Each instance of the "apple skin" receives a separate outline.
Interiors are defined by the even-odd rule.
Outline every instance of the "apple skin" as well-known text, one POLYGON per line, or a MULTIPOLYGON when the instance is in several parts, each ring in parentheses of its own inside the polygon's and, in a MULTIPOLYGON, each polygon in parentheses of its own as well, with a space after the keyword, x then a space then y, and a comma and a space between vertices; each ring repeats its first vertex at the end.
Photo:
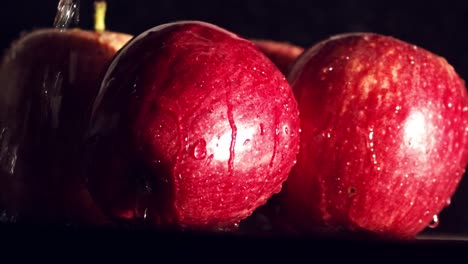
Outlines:
POLYGON ((303 53, 304 49, 303 47, 287 42, 283 41, 279 41, 267 39, 251 39, 264 54, 278 67, 283 74, 288 75, 292 65, 299 56, 303 53))
POLYGON ((77 29, 61 30, 50 28, 44 28, 25 33, 17 39, 5 53, 0 68, 0 123, 1 199, 7 215, 22 222, 47 223, 89 223, 100 222, 104 219, 103 215, 93 203, 80 175, 80 151, 93 100, 99 87, 99 79, 114 55, 132 36, 122 33, 106 31, 101 33, 77 29))
POLYGON ((429 225, 434 216, 447 206, 465 171, 468 159, 468 99, 465 83, 445 59, 424 49, 392 37, 369 33, 354 33, 334 36, 311 47, 295 63, 288 78, 295 94, 301 115, 301 148, 297 161, 281 194, 283 212, 291 228, 299 232, 310 232, 314 233, 347 231, 391 238, 411 239, 429 225))
POLYGON ((251 42, 214 25, 198 21, 179 21, 154 27, 138 36, 123 49, 109 67, 94 105, 89 134, 89 147, 88 186, 94 199, 112 219, 126 223, 143 222, 157 228, 184 230, 230 230, 281 189, 282 185, 295 161, 299 145, 299 116, 297 106, 292 90, 285 77, 270 60, 251 42))

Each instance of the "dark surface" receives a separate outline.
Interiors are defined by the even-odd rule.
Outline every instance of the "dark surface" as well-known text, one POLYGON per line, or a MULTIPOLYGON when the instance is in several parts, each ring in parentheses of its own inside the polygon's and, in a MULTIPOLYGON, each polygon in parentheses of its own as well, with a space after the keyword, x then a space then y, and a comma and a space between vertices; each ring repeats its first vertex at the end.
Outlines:
MULTIPOLYGON (((322 39, 334 34, 357 31, 370 31, 393 36, 423 47, 446 58, 464 79, 468 79, 468 34, 466 30, 468 23, 468 4, 458 1, 435 1, 431 2, 397 1, 311 1, 279 0, 275 1, 259 0, 220 1, 144 0, 108 0, 107 27, 111 30, 137 34, 156 25, 177 20, 202 20, 216 24, 248 38, 266 38, 287 41, 307 47, 322 39)), ((3 2, 0 11, 0 24, 2 28, 0 36, 0 49, 4 50, 12 40, 18 37, 21 31, 52 26, 58 0, 17 0, 3 2)), ((440 224, 436 229, 425 231, 428 235, 438 233, 454 235, 468 235, 468 178, 465 177, 452 200, 452 204, 439 216, 440 224)), ((92 1, 81 0, 81 27, 92 28, 92 1)))
POLYGON ((218 263, 250 263, 254 261, 260 263, 334 263, 338 260, 342 263, 391 263, 414 259, 418 263, 463 263, 466 243, 458 241, 447 240, 399 241, 362 239, 351 236, 330 237, 324 236, 310 237, 288 236, 242 236, 230 234, 213 234, 189 232, 166 232, 144 229, 104 229, 39 226, 4 225, 0 227, 2 254, 2 259, 9 259, 11 254, 14 260, 30 259, 39 260, 60 260, 59 264, 70 261, 82 263, 110 263, 114 260, 126 263, 152 262, 157 263, 177 263, 182 261, 189 263, 212 261, 218 263))
MULTIPOLYGON (((266 38, 289 41, 301 45, 308 46, 321 39, 333 34, 355 31, 370 31, 391 35, 424 47, 447 58, 459 71, 462 76, 468 76, 468 37, 465 28, 468 23, 468 5, 460 1, 433 1, 429 2, 395 1, 388 3, 381 3, 377 1, 344 1, 332 0, 326 1, 272 0, 248 0, 228 1, 200 0, 196 1, 182 0, 163 0, 159 1, 143 0, 108 0, 107 27, 112 30, 136 34, 159 24, 177 20, 196 19, 214 23, 247 37, 266 38)), ((1 48, 6 47, 11 39, 15 38, 21 30, 27 30, 37 27, 46 27, 52 25, 58 0, 18 0, 2 2, 0 21, 2 27, 1 48)), ((90 28, 92 24, 92 0, 81 0, 81 27, 90 28)))

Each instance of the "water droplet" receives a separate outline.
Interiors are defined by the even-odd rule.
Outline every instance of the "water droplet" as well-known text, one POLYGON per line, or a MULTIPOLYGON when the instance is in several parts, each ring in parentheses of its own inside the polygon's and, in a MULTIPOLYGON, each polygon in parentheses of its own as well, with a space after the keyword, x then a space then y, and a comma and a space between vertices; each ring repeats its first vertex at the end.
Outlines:
POLYGON ((395 108, 395 113, 397 113, 401 110, 401 106, 397 105, 395 108))
POLYGON ((246 139, 243 143, 243 146, 245 146, 249 144, 251 140, 250 139, 246 139))
POLYGON ((436 228, 439 224, 440 222, 438 218, 438 215, 433 215, 433 217, 431 221, 428 226, 430 228, 436 228))
POLYGON ((145 208, 143 214, 143 219, 146 220, 148 215, 148 208, 145 208))
POLYGON ((446 205, 444 206, 449 206, 451 203, 451 198, 448 198, 446 201, 446 205))
POLYGON ((196 159, 200 160, 205 158, 207 154, 206 146, 206 142, 204 139, 200 139, 196 141, 193 148, 193 157, 196 159))

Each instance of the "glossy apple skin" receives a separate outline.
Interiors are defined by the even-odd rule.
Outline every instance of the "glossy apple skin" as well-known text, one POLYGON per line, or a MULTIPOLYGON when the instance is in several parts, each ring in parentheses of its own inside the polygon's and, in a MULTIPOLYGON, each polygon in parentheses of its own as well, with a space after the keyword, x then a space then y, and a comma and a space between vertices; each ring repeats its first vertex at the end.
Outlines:
POLYGON ((314 45, 295 63, 288 78, 296 96, 301 114, 301 148, 296 165, 293 169, 282 194, 282 205, 291 227, 301 231, 322 232, 335 232, 342 230, 370 233, 385 237, 412 238, 427 226, 431 221, 449 202, 467 166, 468 134, 468 97, 464 82, 445 59, 421 48, 387 36, 367 33, 359 34, 338 35, 314 45))
POLYGON ((291 89, 285 77, 276 67, 253 43, 214 25, 198 21, 181 21, 159 26, 142 33, 124 48, 109 67, 95 102, 90 128, 90 161, 88 179, 90 191, 97 202, 113 220, 133 223, 141 221, 159 228, 205 230, 226 229, 236 225, 281 189, 295 160, 299 145, 299 119, 297 105, 291 89))
POLYGON ((49 223, 90 223, 101 222, 103 216, 92 201, 79 175, 82 143, 90 112, 92 102, 98 89, 100 76, 117 51, 132 37, 124 33, 106 32, 99 33, 77 29, 60 31, 52 28, 44 28, 25 33, 11 45, 3 58, 0 70, 0 186, 0 196, 7 215, 20 222, 49 223))
POLYGON ((279 68, 281 72, 287 76, 293 64, 298 57, 303 53, 304 49, 303 47, 287 42, 283 41, 279 41, 267 39, 251 39, 263 53, 279 68))

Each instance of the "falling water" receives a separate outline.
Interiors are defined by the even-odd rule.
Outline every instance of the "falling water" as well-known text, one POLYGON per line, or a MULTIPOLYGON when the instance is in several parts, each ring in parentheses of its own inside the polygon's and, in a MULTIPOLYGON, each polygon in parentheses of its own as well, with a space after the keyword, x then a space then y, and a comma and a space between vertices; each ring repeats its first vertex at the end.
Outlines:
POLYGON ((79 0, 60 0, 57 7, 57 11, 54 22, 54 26, 55 28, 64 29, 68 28, 72 23, 74 24, 78 24, 79 20, 79 0))

